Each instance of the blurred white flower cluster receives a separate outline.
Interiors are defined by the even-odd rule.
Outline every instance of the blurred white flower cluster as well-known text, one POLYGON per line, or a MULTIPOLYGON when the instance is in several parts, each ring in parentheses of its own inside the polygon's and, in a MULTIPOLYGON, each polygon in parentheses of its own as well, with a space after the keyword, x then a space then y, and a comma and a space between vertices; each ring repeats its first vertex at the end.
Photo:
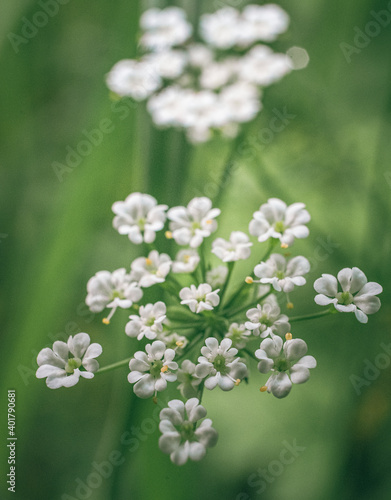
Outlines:
POLYGON ((186 17, 185 11, 177 7, 170 7, 163 9, 152 8, 143 13, 140 20, 141 37, 140 44, 143 54, 138 60, 127 59, 117 62, 106 77, 107 85, 112 92, 121 97, 130 97, 138 101, 148 100, 147 107, 155 124, 160 127, 174 127, 185 130, 189 141, 196 143, 208 141, 216 131, 230 138, 237 136, 241 125, 254 119, 261 109, 262 89, 278 81, 295 68, 292 61, 286 54, 274 52, 266 43, 272 42, 289 27, 289 18, 286 12, 275 4, 260 5, 248 5, 241 12, 231 7, 225 7, 211 14, 201 15, 198 32, 193 34, 193 29, 186 17))
MULTIPOLYGON (((201 404, 204 390, 230 391, 249 379, 252 365, 269 377, 260 387, 261 392, 268 392, 279 398, 287 397, 294 385, 306 382, 317 363, 313 356, 308 354, 306 341, 292 336, 290 324, 301 319, 311 319, 335 312, 354 312, 359 321, 364 322, 380 308, 380 301, 376 296, 383 290, 379 284, 367 281, 365 274, 356 267, 340 270, 337 278, 327 273, 315 281, 316 303, 330 309, 301 317, 290 317, 293 305, 289 294, 306 284, 311 263, 303 256, 286 255, 297 239, 308 237, 310 216, 303 203, 287 204, 273 197, 255 211, 247 232, 234 230, 227 238, 219 237, 210 242, 212 234, 218 230, 217 220, 220 212, 207 197, 195 198, 185 206, 170 207, 158 204, 152 196, 134 192, 123 201, 113 203, 114 228, 134 244, 143 245, 144 255, 135 259, 127 269, 121 268, 112 272, 100 271, 88 281, 86 302, 93 313, 110 310, 103 322, 108 325, 117 308, 126 309, 128 318, 122 332, 129 337, 129 346, 126 359, 100 369, 96 358, 103 352, 100 344, 91 344, 87 333, 79 333, 66 342, 54 342, 53 349, 45 348, 38 354, 37 378, 45 378, 49 388, 71 387, 81 378, 92 379, 94 374, 125 366, 129 367, 127 378, 137 397, 157 401, 158 394, 167 393, 168 407, 161 411, 159 447, 179 466, 190 460, 200 460, 217 441, 217 433, 201 404), (253 253, 254 261, 247 279, 237 262, 249 260, 253 253), (338 280, 343 290, 338 292, 338 280), (263 251, 257 247, 267 244, 263 251)), ((150 36, 144 38, 143 43, 155 46, 163 43, 159 26, 151 23, 150 36)), ((168 19, 167 30, 180 41, 189 32, 168 19)), ((208 31, 209 21, 205 21, 204 29, 208 31)), ((252 369, 252 376, 261 377, 252 369)))

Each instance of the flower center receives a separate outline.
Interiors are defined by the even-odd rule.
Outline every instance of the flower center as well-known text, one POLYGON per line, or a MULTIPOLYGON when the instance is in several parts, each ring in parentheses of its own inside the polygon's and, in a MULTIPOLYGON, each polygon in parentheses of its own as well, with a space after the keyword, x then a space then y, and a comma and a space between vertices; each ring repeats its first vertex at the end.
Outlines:
POLYGON ((213 362, 213 365, 217 372, 219 372, 224 375, 225 374, 229 371, 226 366, 226 359, 223 355, 219 354, 220 355, 217 355, 213 362))
POLYGON ((163 362, 160 360, 156 360, 151 363, 150 373, 154 378, 158 378, 160 376, 162 368, 163 368, 163 362))
POLYGON ((285 226, 283 222, 281 221, 279 221, 275 223, 274 227, 277 233, 278 232, 282 234, 285 230, 285 226))
POLYGON ((289 361, 282 357, 281 358, 277 358, 274 363, 274 369, 280 372, 284 372, 288 370, 291 366, 289 362, 289 361))
POLYGON ((191 226, 193 231, 195 231, 197 229, 201 229, 201 224, 199 222, 195 221, 191 224, 193 225, 191 226))
POLYGON ((189 441, 193 439, 194 435, 194 424, 188 421, 185 421, 181 426, 181 430, 180 434, 183 441, 189 441))
POLYGON ((150 317, 145 323, 146 326, 150 327, 154 325, 156 318, 154 317, 150 317))
POLYGON ((352 303, 353 301, 353 295, 349 292, 341 292, 337 294, 338 303, 344 305, 348 305, 352 303))
POLYGON ((112 300, 117 299, 115 298, 124 299, 124 295, 119 291, 118 290, 114 290, 112 293, 112 300))
POLYGON ((68 374, 72 374, 73 373, 75 369, 79 368, 81 366, 82 362, 80 358, 70 358, 68 361, 66 367, 65 365, 65 370, 68 374))
POLYGON ((146 219, 144 218, 139 218, 138 223, 138 225, 141 231, 143 231, 145 228, 146 219))
MULTIPOLYGON (((262 316, 259 321, 259 322, 267 327, 269 327, 273 325, 273 322, 269 319, 267 315, 262 315, 262 316)), ((282 279, 281 277, 280 279, 282 279)))
POLYGON ((285 277, 285 275, 283 271, 277 271, 276 273, 276 277, 280 280, 284 279, 285 277))

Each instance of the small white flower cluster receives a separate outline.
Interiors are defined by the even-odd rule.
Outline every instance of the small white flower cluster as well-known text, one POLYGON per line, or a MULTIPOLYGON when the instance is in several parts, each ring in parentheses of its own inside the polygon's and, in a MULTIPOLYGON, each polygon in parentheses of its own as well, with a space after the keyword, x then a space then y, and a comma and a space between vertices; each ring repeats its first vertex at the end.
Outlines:
MULTIPOLYGON (((195 198, 186 206, 168 207, 147 194, 133 193, 123 202, 114 203, 114 228, 135 244, 144 243, 148 255, 135 258, 128 270, 100 271, 88 281, 86 303, 93 312, 97 313, 108 307, 112 311, 103 321, 107 324, 117 308, 129 310, 129 318, 123 331, 138 348, 132 349, 130 343, 128 358, 100 369, 96 358, 103 352, 100 344, 91 344, 87 333, 79 333, 66 342, 54 342, 53 349, 45 348, 38 354, 37 378, 45 378, 49 388, 72 387, 81 378, 93 378, 96 371, 103 372, 122 366, 129 366, 128 380, 137 396, 144 399, 152 398, 156 403, 158 395, 174 384, 184 400, 172 399, 161 413, 159 446, 175 464, 181 465, 190 460, 200 460, 217 441, 217 433, 209 419, 204 419, 207 410, 201 405, 204 389, 231 391, 250 376, 250 364, 256 359, 258 372, 270 375, 260 390, 284 399, 291 391, 293 385, 306 382, 317 363, 314 357, 307 354, 307 343, 291 334, 291 323, 335 312, 354 312, 359 322, 368 322, 368 315, 378 311, 381 303, 377 296, 383 290, 379 284, 367 281, 365 274, 357 268, 345 268, 338 273, 338 280, 330 274, 324 274, 314 282, 316 304, 330 306, 327 311, 294 318, 282 312, 283 303, 289 312, 292 308, 288 293, 306 284, 305 276, 310 270, 310 263, 304 256, 285 257, 285 249, 293 245, 296 238, 307 238, 310 215, 301 202, 289 206, 274 197, 262 205, 249 224, 249 235, 241 231, 233 231, 227 240, 219 237, 210 242, 206 241, 218 229, 217 220, 220 212, 207 197, 195 198), (254 278, 241 276, 239 286, 232 285, 236 261, 249 259, 254 245, 266 242, 268 247, 263 257, 253 270, 254 278), (160 300, 148 303, 143 289, 154 287, 160 300), (150 245, 159 243, 164 236, 170 253, 161 253, 150 245), (338 281, 342 290, 338 292, 338 281)), ((159 24, 142 43, 155 45, 162 43, 159 24)), ((178 30, 178 39, 187 32, 167 19, 167 30, 178 30)))
POLYGON ((174 127, 185 130, 189 141, 196 143, 208 141, 216 130, 228 137, 236 137, 241 124, 251 121, 261 110, 262 89, 280 80, 293 69, 292 61, 286 54, 276 53, 264 43, 272 42, 289 27, 289 18, 285 11, 275 4, 246 6, 242 13, 231 7, 225 7, 212 14, 203 14, 200 19, 199 36, 203 42, 194 42, 192 38, 193 30, 184 10, 177 7, 170 7, 163 9, 152 8, 143 13, 140 22, 141 34, 140 45, 144 52, 139 60, 125 59, 116 63, 107 76, 106 83, 111 91, 121 97, 130 97, 138 101, 148 100, 147 107, 155 124, 161 127, 174 127))

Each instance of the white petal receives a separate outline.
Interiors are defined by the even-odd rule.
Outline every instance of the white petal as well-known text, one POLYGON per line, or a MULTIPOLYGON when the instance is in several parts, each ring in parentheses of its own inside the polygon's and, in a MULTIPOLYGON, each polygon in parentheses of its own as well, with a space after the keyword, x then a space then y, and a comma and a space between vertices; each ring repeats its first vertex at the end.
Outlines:
POLYGON ((329 274, 323 274, 321 278, 317 279, 314 283, 314 287, 315 291, 321 294, 331 297, 335 297, 338 292, 338 284, 337 279, 333 276, 329 274))

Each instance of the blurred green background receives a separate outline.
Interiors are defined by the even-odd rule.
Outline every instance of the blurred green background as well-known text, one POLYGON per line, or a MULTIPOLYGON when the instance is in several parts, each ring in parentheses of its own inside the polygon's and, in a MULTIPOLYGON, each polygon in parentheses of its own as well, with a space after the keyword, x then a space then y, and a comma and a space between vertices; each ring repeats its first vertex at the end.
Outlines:
MULTIPOLYGON (((90 498, 94 500, 205 499, 243 500, 270 499, 390 499, 391 484, 391 368, 380 369, 358 396, 349 377, 363 377, 367 361, 390 364, 390 353, 380 359, 381 343, 390 344, 390 300, 391 90, 391 25, 383 27, 346 60, 339 44, 353 44, 357 29, 364 30, 376 12, 387 8, 388 3, 370 0, 280 0, 291 16, 291 29, 272 46, 281 51, 295 45, 307 48, 311 61, 307 69, 295 72, 265 91, 263 112, 249 130, 232 174, 223 187, 219 235, 226 237, 232 229, 245 230, 253 212, 271 196, 306 203, 312 215, 310 239, 295 243, 294 254, 304 253, 313 263, 308 286, 293 295, 298 315, 316 310, 311 283, 323 272, 335 274, 343 267, 360 266, 371 280, 383 284, 382 309, 363 326, 350 314, 295 325, 294 335, 304 338, 319 363, 306 386, 295 387, 289 397, 281 401, 258 391, 266 378, 255 371, 250 383, 226 394, 218 390, 205 394, 204 403, 220 435, 219 443, 202 462, 176 467, 157 448, 159 432, 150 416, 155 408, 151 401, 135 401, 125 367, 68 390, 51 391, 34 376, 38 350, 79 331, 85 331, 104 347, 101 366, 126 357, 135 346, 122 332, 127 313, 119 311, 108 328, 84 308, 86 281, 99 270, 128 266, 139 251, 111 228, 111 204, 138 190, 153 194, 172 207, 202 194, 213 196, 230 145, 218 140, 193 150, 186 146, 180 133, 153 131, 142 105, 119 108, 109 98, 103 77, 117 60, 136 56, 139 12, 150 6, 183 5, 193 17, 197 9, 210 12, 225 4, 240 7, 251 2, 228 1, 144 2, 136 1, 69 1, 27 42, 13 48, 9 33, 20 35, 23 25, 42 9, 40 2, 5 0, 0 8, 0 74, 1 94, 0 183, 2 207, 0 228, 2 340, 1 357, 1 498, 64 500, 90 498), (6 418, 7 388, 17 391, 17 494, 6 491, 6 418), (112 131, 71 171, 64 173, 60 182, 52 167, 54 161, 64 163, 68 147, 73 148, 105 119, 112 120, 112 131), (283 131, 265 139, 275 109, 293 116, 283 131), (280 467, 277 462, 287 443, 302 447, 293 463, 280 467), (122 464, 97 476, 91 475, 98 465, 116 456, 116 451, 126 457, 122 464), (141 437, 130 446, 121 444, 131 427, 141 437), (269 467, 276 472, 266 482, 258 478, 257 471, 269 467)), ((179 396, 174 388, 169 395, 179 396)))

